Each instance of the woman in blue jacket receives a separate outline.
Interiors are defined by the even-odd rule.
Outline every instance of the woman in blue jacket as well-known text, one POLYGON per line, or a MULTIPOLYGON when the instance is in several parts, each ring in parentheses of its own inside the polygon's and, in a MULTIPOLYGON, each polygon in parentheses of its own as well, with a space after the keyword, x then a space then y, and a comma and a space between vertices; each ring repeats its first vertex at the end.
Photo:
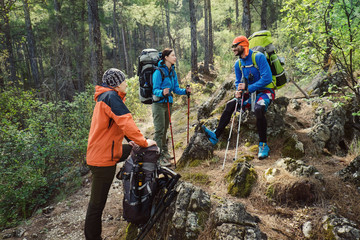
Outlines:
POLYGON ((168 102, 170 106, 170 115, 171 113, 173 99, 172 92, 173 92, 179 95, 185 95, 191 92, 191 88, 183 89, 179 87, 178 80, 174 65, 176 61, 176 57, 173 49, 166 48, 162 52, 161 59, 158 64, 159 69, 156 70, 153 75, 153 102, 152 107, 153 119, 155 130, 155 135, 154 139, 161 151, 160 164, 164 166, 170 166, 171 164, 168 160, 172 159, 169 153, 166 141, 166 136, 167 130, 169 126, 169 116, 167 104, 168 102))

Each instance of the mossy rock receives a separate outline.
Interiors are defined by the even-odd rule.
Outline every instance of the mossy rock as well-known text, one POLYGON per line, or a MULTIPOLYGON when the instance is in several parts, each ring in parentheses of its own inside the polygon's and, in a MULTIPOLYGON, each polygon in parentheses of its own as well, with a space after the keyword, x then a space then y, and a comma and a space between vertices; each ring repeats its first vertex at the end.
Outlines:
POLYGON ((125 235, 120 239, 123 240, 131 240, 136 239, 136 238, 138 234, 138 227, 136 225, 129 223, 126 228, 125 235))
POLYGON ((242 155, 233 162, 236 163, 248 162, 252 161, 255 157, 251 155, 242 155))
POLYGON ((193 160, 189 163, 189 167, 196 167, 200 165, 203 161, 201 160, 193 160))
POLYGON ((249 146, 251 147, 249 148, 251 152, 257 153, 256 152, 258 151, 258 147, 260 146, 256 145, 251 145, 253 146, 249 146))
POLYGON ((203 184, 204 185, 209 183, 210 182, 210 178, 207 174, 201 173, 185 173, 184 175, 183 173, 182 179, 186 181, 189 181, 193 183, 203 184))
POLYGON ((250 195, 253 184, 255 183, 257 178, 257 174, 254 168, 247 162, 239 162, 234 165, 234 166, 230 171, 225 177, 228 183, 229 181, 228 189, 228 193, 233 196, 240 197, 244 198, 249 196, 250 195))
POLYGON ((283 157, 289 157, 295 159, 299 159, 303 157, 304 157, 305 153, 300 149, 297 147, 298 143, 293 137, 288 137, 284 142, 284 146, 281 151, 283 157))

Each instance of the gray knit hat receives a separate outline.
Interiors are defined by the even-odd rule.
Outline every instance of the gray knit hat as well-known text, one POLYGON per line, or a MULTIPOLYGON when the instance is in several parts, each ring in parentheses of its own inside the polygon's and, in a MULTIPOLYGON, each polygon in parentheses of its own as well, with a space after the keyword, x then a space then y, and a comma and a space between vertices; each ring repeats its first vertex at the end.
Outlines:
POLYGON ((107 84, 108 86, 115 87, 119 86, 125 79, 125 75, 123 72, 118 69, 114 68, 109 68, 111 69, 106 70, 102 78, 102 82, 107 84))

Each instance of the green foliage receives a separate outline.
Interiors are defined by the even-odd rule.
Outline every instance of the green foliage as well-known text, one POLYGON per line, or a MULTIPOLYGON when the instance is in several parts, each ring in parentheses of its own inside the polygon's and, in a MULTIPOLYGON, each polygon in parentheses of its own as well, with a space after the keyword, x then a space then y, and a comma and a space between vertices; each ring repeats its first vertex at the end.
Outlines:
POLYGON ((138 77, 135 77, 127 79, 127 85, 128 83, 126 98, 126 105, 132 114, 135 120, 136 119, 146 119, 146 116, 149 112, 151 108, 151 105, 146 105, 141 103, 139 99, 139 84, 138 77))
POLYGON ((11 226, 23 219, 29 217, 36 208, 43 205, 57 193, 66 182, 71 181, 78 176, 77 167, 83 164, 86 151, 88 133, 94 104, 93 95, 93 88, 91 87, 86 92, 76 95, 73 102, 46 103, 36 99, 35 94, 29 91, 21 91, 17 89, 13 89, 1 93, 0 97, 1 107, 0 142, 0 191, 1 195, 0 202, 0 229, 11 226))
POLYGON ((360 56, 359 51, 354 51, 360 47, 360 33, 357 29, 360 24, 359 11, 360 13, 360 6, 359 1, 352 1, 346 0, 342 1, 308 0, 303 1, 295 0, 286 0, 282 12, 286 13, 286 17, 283 19, 284 25, 281 30, 284 39, 287 39, 291 46, 288 55, 293 57, 296 68, 303 74, 310 73, 310 76, 316 74, 323 69, 330 68, 336 66, 332 70, 336 69, 342 76, 344 85, 349 87, 349 90, 356 94, 357 102, 360 102, 360 96, 357 82, 353 74, 355 70, 360 68, 360 56))

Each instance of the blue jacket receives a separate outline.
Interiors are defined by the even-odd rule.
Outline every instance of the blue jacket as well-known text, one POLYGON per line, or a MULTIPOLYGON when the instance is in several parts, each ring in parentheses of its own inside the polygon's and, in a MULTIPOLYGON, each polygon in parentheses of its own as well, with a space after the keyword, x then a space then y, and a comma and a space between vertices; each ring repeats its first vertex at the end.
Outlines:
MULTIPOLYGON (((157 69, 153 74, 153 95, 164 99, 160 100, 159 103, 164 102, 166 102, 166 98, 164 98, 163 91, 163 89, 168 88, 170 88, 170 94, 172 93, 173 92, 179 95, 186 95, 186 89, 183 89, 179 87, 177 75, 175 71, 175 67, 173 65, 171 68, 170 73, 168 67, 163 63, 163 59, 158 63, 158 67, 162 69, 165 74, 164 80, 162 80, 162 76, 160 70, 157 69)), ((173 97, 170 95, 169 98, 169 102, 173 104, 173 97)))
MULTIPOLYGON (((259 70, 253 66, 251 67, 246 67, 242 68, 244 75, 248 82, 248 92, 252 93, 259 90, 263 90, 270 89, 264 87, 272 82, 272 73, 270 67, 264 54, 260 52, 258 52, 255 57, 255 60, 259 69, 259 70), (253 75, 253 80, 251 81, 248 80, 249 75, 250 71, 253 75)), ((239 60, 242 66, 248 66, 253 65, 252 58, 253 51, 250 48, 248 56, 244 59, 239 58, 235 63, 235 73, 236 77, 235 84, 236 89, 238 88, 238 84, 242 82, 242 72, 239 66, 239 60)))

